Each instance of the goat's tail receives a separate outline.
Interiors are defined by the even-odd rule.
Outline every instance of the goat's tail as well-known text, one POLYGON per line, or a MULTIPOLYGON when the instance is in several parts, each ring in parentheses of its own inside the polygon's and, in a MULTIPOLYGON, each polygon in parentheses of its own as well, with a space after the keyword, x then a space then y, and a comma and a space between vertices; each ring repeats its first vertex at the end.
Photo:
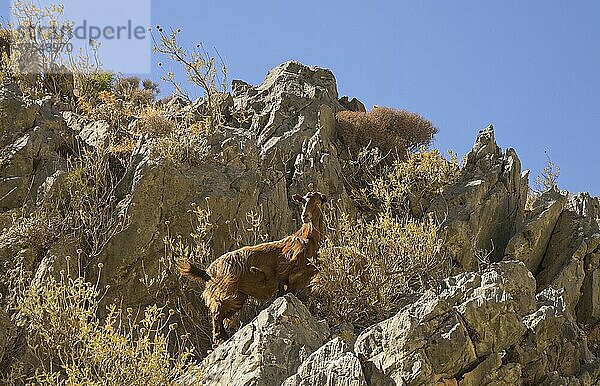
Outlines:
POLYGON ((205 282, 211 281, 211 276, 204 270, 194 265, 187 260, 183 260, 178 265, 178 269, 181 275, 190 277, 195 279, 199 279, 205 282))

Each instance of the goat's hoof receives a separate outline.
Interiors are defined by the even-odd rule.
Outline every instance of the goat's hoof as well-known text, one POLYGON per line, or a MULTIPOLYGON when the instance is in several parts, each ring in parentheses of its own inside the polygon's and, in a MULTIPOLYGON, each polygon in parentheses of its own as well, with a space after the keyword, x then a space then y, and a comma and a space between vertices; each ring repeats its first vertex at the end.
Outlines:
POLYGON ((212 348, 215 349, 225 342, 225 340, 221 338, 217 339, 216 339, 213 341, 212 348))

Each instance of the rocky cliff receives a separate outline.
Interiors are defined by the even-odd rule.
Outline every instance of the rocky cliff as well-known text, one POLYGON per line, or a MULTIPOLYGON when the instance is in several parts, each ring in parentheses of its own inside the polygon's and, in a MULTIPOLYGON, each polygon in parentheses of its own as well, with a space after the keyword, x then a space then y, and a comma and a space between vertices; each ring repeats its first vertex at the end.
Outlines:
MULTIPOLYGON (((600 199, 585 195, 552 190, 542 194, 527 210, 528 178, 514 149, 501 150, 496 143, 493 126, 480 131, 458 179, 423 209, 445 221, 441 225, 447 251, 452 257, 454 275, 412 299, 396 315, 360 332, 316 320, 299 300, 290 295, 278 299, 177 381, 181 384, 249 385, 484 385, 523 384, 590 385, 600 382, 597 324, 600 320, 600 199)), ((338 97, 335 76, 328 70, 289 61, 273 69, 259 87, 235 80, 228 103, 231 111, 244 111, 251 119, 235 125, 230 121, 207 136, 201 164, 177 164, 152 152, 154 137, 139 135, 112 196, 115 217, 123 220, 123 226, 102 244, 87 271, 93 275, 103 266, 100 280, 106 290, 105 299, 122 298, 128 307, 141 307, 158 301, 155 295, 141 284, 146 276, 163 278, 162 301, 169 302, 181 286, 176 273, 164 265, 166 235, 188 235, 194 230, 189 216, 194 204, 208 202, 213 230, 211 245, 216 256, 237 246, 230 222, 260 207, 263 231, 273 239, 283 236, 298 225, 299 212, 290 200, 292 194, 319 189, 348 212, 357 212, 346 178, 350 162, 336 125, 335 113, 342 110, 365 110, 360 102, 338 97)), ((0 292, 5 300, 15 289, 11 278, 18 269, 35 279, 65 269, 65 256, 76 256, 78 247, 69 234, 31 239, 18 220, 35 210, 71 172, 69 164, 73 148, 102 146, 108 128, 105 122, 88 120, 72 112, 59 111, 47 100, 31 100, 13 83, 0 87, 0 227, 4 228, 0 243, 0 292)), ((0 311, 0 365, 5 366, 25 347, 19 333, 24 328, 18 312, 4 306, 0 311)), ((191 307, 202 308, 196 289, 186 289, 191 307)), ((194 111, 194 105, 186 104, 177 111, 194 111)))

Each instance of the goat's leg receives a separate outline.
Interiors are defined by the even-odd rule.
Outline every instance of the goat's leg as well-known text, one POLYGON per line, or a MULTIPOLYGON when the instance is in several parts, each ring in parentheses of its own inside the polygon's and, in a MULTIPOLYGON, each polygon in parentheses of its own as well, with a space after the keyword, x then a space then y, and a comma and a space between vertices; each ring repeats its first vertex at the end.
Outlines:
POLYGON ((225 332, 223 322, 224 318, 224 314, 220 307, 212 317, 213 331, 213 348, 215 348, 225 341, 225 332))
POLYGON ((288 291, 292 293, 296 296, 301 300, 307 300, 309 291, 307 287, 308 287, 317 270, 314 266, 309 265, 302 270, 295 272, 290 275, 289 280, 288 291))
POLYGON ((236 296, 227 300, 228 310, 225 316, 226 321, 229 328, 231 330, 237 331, 239 327, 239 312, 245 303, 248 297, 246 294, 241 293, 237 293, 236 296))
POLYGON ((213 347, 215 348, 222 343, 228 338, 227 335, 224 324, 224 319, 229 319, 237 313, 243 306, 247 299, 247 295, 238 293, 233 296, 225 300, 221 303, 213 317, 213 347))

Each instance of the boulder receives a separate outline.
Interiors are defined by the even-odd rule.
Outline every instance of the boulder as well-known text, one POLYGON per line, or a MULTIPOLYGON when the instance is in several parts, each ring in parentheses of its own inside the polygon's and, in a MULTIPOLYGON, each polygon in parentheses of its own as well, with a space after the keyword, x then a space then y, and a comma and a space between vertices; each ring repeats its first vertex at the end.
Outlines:
POLYGON ((272 305, 263 311, 250 323, 242 328, 227 341, 218 347, 198 366, 190 370, 178 383, 182 385, 279 385, 296 372, 299 366, 316 350, 322 346, 329 334, 327 326, 316 321, 301 302, 292 295, 287 295, 274 301, 272 305))
POLYGON ((308 357, 300 366, 295 374, 287 379, 282 386, 301 386, 324 385, 355 386, 366 386, 367 384, 362 371, 360 362, 353 352, 351 347, 339 337, 328 342, 308 357))
POLYGON ((232 87, 233 91, 234 109, 253 117, 248 128, 256 137, 262 164, 270 166, 284 173, 291 191, 301 193, 310 190, 318 190, 327 195, 342 200, 342 204, 350 208, 352 205, 345 191, 342 167, 338 151, 340 143, 335 132, 335 113, 345 108, 339 103, 335 77, 328 69, 304 65, 294 61, 289 61, 276 67, 269 72, 261 85, 255 87, 240 81, 235 81, 232 87))
POLYGON ((439 294, 429 291, 416 302, 403 309, 395 316, 368 329, 357 338, 354 351, 362 361, 367 381, 374 385, 403 384, 433 384, 441 380, 457 378, 476 366, 481 359, 495 353, 499 353, 520 341, 520 337, 525 333, 526 327, 521 320, 521 316, 531 313, 535 308, 535 279, 522 263, 513 261, 495 264, 487 271, 466 273, 447 279, 443 284, 439 294))
POLYGON ((104 121, 95 121, 84 124, 81 130, 78 134, 83 143, 91 147, 97 147, 103 145, 107 141, 110 127, 108 123, 104 121))
POLYGON ((538 309, 534 312, 524 317, 523 322, 527 327, 527 332, 521 342, 509 351, 508 355, 511 360, 520 363, 523 369, 523 379, 526 384, 550 384, 548 376, 553 373, 560 377, 571 377, 580 375, 587 366, 591 365, 594 359, 587 346, 587 339, 569 312, 563 290, 548 289, 537 295, 538 309))
POLYGON ((568 198, 564 209, 558 219, 536 276, 539 291, 547 288, 564 289, 564 296, 569 312, 573 314, 579 302, 583 298, 580 309, 579 314, 582 321, 590 322, 596 320, 598 316, 590 316, 583 310, 590 310, 599 305, 594 299, 595 290, 591 284, 596 271, 594 255, 598 247, 600 234, 598 223, 600 219, 600 206, 597 199, 592 198, 587 194, 579 194, 568 198))
POLYGON ((522 223, 527 190, 526 177, 521 175, 521 164, 514 150, 508 148, 504 154, 495 142, 493 125, 479 132, 476 142, 467 157, 466 164, 457 183, 445 189, 442 195, 430 205, 429 212, 435 213, 436 218, 446 219, 442 224, 442 237, 446 242, 448 252, 453 258, 459 270, 472 270, 478 267, 477 255, 489 255, 490 261, 499 261, 504 255, 504 251, 508 243, 522 223))
POLYGON ((323 68, 306 66, 293 60, 280 65, 269 71, 263 83, 256 87, 235 85, 233 97, 236 109, 249 111, 253 116, 250 130, 256 135, 261 157, 270 160, 274 157, 285 161, 288 154, 295 155, 300 152, 304 140, 311 137, 317 130, 318 115, 321 105, 325 104, 331 107, 335 113, 343 108, 338 101, 338 95, 335 77, 331 71, 323 68), (287 149, 288 153, 282 153, 277 150, 283 148, 287 149))
POLYGON ((51 176, 59 170, 66 170, 66 160, 57 153, 62 141, 57 132, 37 125, 12 143, 0 150, 0 199, 0 212, 24 206, 30 198, 35 202, 38 198, 36 194, 43 183, 51 176))

